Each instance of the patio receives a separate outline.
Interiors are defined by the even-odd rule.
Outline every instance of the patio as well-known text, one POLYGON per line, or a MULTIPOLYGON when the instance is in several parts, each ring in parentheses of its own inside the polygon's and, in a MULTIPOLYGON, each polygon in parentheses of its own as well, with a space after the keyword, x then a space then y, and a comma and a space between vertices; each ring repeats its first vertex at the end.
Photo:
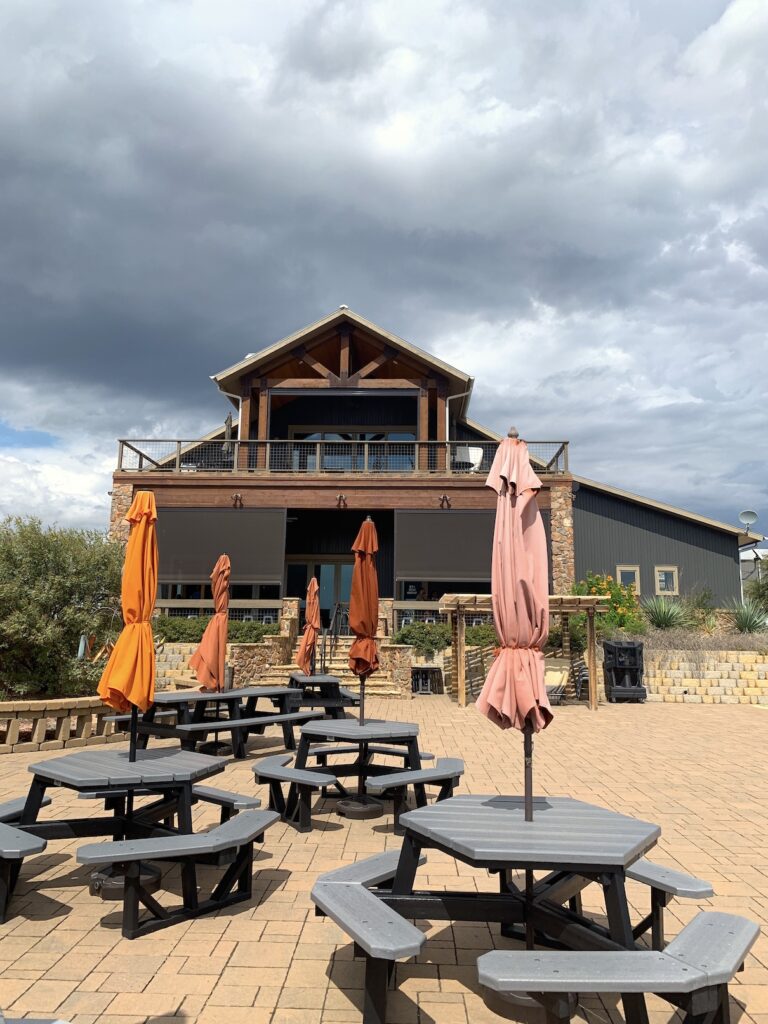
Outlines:
MULTIPOLYGON (((9 1015, 53 1015, 81 1024, 172 1020, 216 1024, 274 1024, 360 1021, 363 961, 353 961, 350 941, 330 920, 317 918, 308 894, 319 873, 401 844, 391 831, 391 815, 371 822, 337 818, 330 800, 317 814, 315 831, 304 835, 279 822, 268 833, 253 882, 259 905, 245 904, 130 942, 119 936, 119 903, 104 903, 88 894, 88 871, 75 864, 74 850, 82 841, 52 842, 44 855, 25 862, 10 921, 0 927, 0 1007, 9 1015)), ((569 795, 659 824, 663 834, 652 858, 712 881, 716 893, 711 908, 745 915, 763 924, 768 918, 768 851, 765 794, 768 789, 768 713, 758 706, 605 705, 595 714, 582 707, 563 708, 536 742, 534 784, 537 795, 569 795)), ((485 1004, 477 986, 476 956, 493 946, 506 947, 497 927, 437 924, 428 931, 429 941, 419 961, 398 964, 398 991, 390 994, 388 1019, 396 1024, 459 1024, 500 1020, 485 1004)), ((501 732, 471 709, 460 709, 442 696, 405 701, 369 700, 369 716, 420 723, 420 746, 436 754, 463 757, 466 767, 460 793, 522 792, 522 738, 516 731, 501 732)), ((768 1024, 768 938, 762 936, 732 988, 732 1019, 768 1024)), ((451 882, 461 871, 463 888, 496 891, 497 880, 430 851, 424 877, 432 889, 451 882)), ((25 794, 31 778, 26 765, 42 759, 38 753, 5 755, 0 800, 25 794)), ((255 793, 251 757, 230 763, 216 783, 243 794, 255 793)), ((55 813, 97 814, 99 809, 69 790, 54 793, 55 813)), ((700 909, 691 901, 674 901, 666 913, 670 937, 700 909)), ((619 1020, 616 999, 586 1003, 591 1021, 619 1020)), ((636 919, 647 913, 648 890, 629 882, 629 894, 636 919)), ((199 803, 194 809, 196 830, 218 821, 215 807, 199 803)), ((650 1018, 659 1022, 673 1017, 669 1005, 649 996, 650 1018)), ((278 737, 258 739, 250 749, 273 753, 282 749, 278 737)), ((600 907, 600 894, 586 889, 585 907, 600 907)), ((266 807, 266 786, 258 790, 266 807)))

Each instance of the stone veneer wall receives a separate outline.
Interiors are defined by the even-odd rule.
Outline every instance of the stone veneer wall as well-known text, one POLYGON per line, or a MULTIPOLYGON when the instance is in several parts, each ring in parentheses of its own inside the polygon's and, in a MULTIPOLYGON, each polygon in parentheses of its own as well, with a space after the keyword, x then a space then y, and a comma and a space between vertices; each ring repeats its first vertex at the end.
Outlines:
POLYGON ((133 497, 133 484, 129 482, 114 482, 112 487, 109 531, 110 538, 125 542, 128 538, 130 530, 129 524, 124 521, 130 507, 133 497))
POLYGON ((228 664, 234 669, 234 686, 258 685, 261 679, 272 666, 291 664, 293 645, 288 635, 268 635, 259 643, 246 643, 228 644, 227 651, 228 664))
POLYGON ((552 588, 553 594, 569 594, 575 581, 575 564, 572 481, 568 480, 561 484, 554 483, 550 485, 550 513, 552 588))
POLYGON ((644 655, 644 679, 649 701, 674 703, 721 704, 768 704, 768 652, 715 650, 699 651, 645 651, 644 655))
POLYGON ((411 683, 411 670, 414 658, 414 648, 407 645, 400 645, 379 641, 378 649, 380 666, 382 670, 390 673, 392 682, 400 697, 404 699, 411 699, 413 695, 411 683))

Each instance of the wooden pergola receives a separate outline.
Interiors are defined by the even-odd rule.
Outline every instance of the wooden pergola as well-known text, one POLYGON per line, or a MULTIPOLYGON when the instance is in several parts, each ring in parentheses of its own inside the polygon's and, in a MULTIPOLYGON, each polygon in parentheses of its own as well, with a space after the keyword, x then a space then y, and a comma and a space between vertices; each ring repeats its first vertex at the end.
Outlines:
MULTIPOLYGON (((563 640, 563 653, 571 660, 569 628, 570 615, 585 613, 587 618, 587 637, 586 658, 589 680, 589 708, 597 711, 598 703, 597 658, 596 643, 595 614, 607 612, 609 605, 602 596, 550 595, 549 600, 550 614, 560 617, 563 640)), ((466 669, 465 662, 466 640, 466 618, 474 613, 491 614, 492 608, 491 595, 461 594, 444 595, 438 610, 449 617, 452 635, 453 658, 455 666, 458 702, 460 706, 466 706, 466 669)))

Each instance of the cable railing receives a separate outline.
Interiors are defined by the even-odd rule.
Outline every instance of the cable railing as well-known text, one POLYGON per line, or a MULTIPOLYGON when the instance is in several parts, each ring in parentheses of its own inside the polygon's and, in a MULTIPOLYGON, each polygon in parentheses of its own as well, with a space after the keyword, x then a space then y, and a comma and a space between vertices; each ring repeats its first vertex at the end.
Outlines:
MULTIPOLYGON (((119 441, 117 472, 170 473, 234 473, 300 475, 341 475, 406 476, 430 474, 460 476, 488 474, 498 445, 496 441, 379 441, 209 440, 123 439, 119 441)), ((528 441, 528 448, 532 466, 537 473, 559 474, 568 472, 568 441, 528 441)))

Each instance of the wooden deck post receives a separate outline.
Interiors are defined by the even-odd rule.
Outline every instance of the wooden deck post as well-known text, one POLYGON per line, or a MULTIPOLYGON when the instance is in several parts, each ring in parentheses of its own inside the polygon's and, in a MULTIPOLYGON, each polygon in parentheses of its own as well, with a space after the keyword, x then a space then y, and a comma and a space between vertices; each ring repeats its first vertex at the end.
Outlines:
POLYGON ((456 667, 457 693, 459 707, 465 707, 467 702, 466 697, 466 633, 465 608, 460 604, 456 610, 456 643, 454 653, 454 660, 456 667))
POLYGON ((586 612, 587 616, 587 665, 589 677, 589 704, 590 710, 598 710, 597 678, 596 640, 595 623, 595 607, 588 607, 586 612))

